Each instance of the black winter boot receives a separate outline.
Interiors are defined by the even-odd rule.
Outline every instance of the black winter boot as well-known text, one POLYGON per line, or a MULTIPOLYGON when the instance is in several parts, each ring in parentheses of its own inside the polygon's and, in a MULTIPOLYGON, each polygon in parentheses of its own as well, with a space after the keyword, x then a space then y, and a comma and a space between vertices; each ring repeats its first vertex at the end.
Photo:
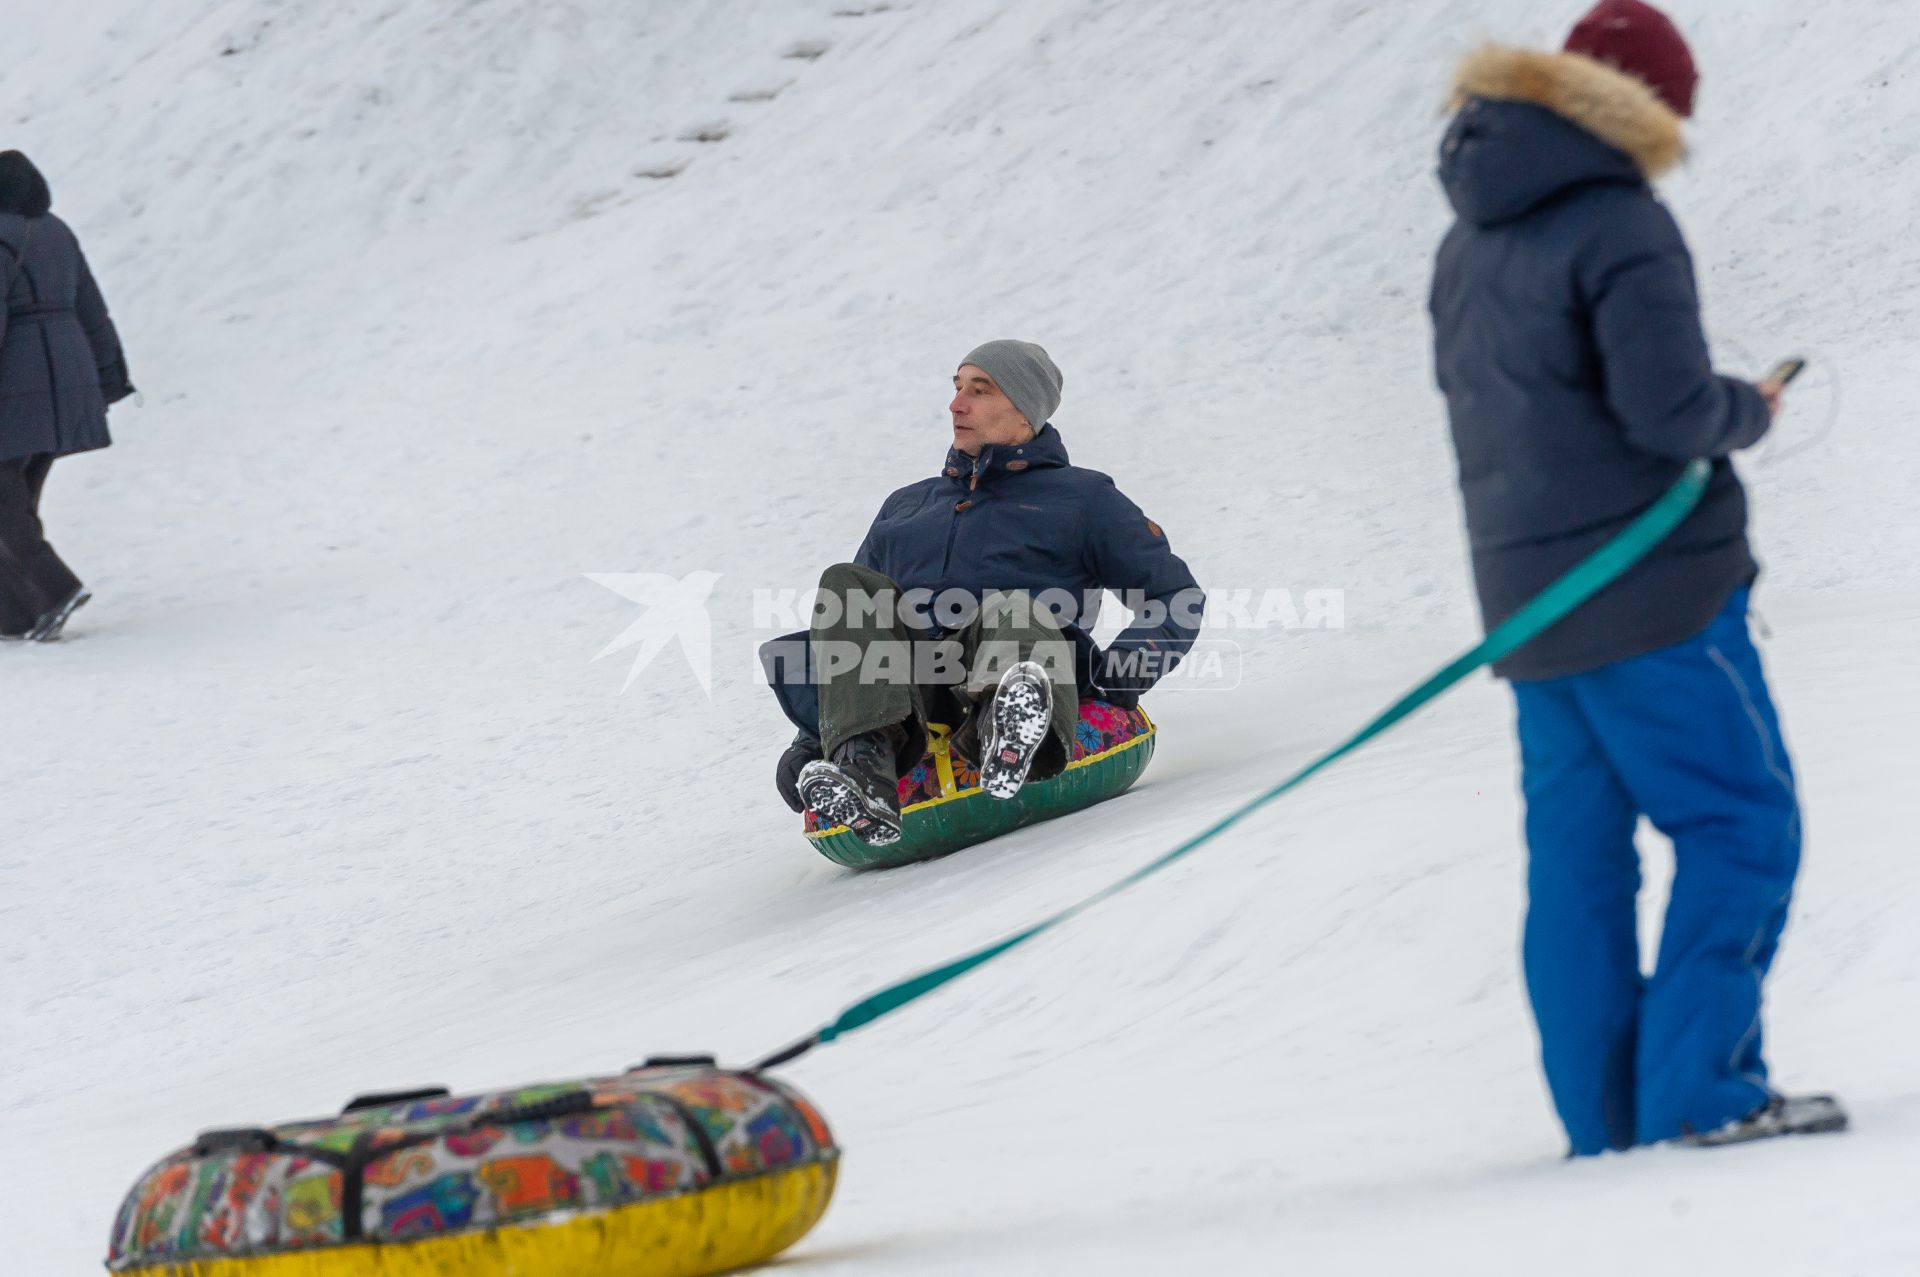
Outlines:
POLYGON ((91 599, 91 594, 83 587, 76 587, 61 603, 41 616, 25 636, 29 640, 39 642, 53 642, 60 638, 72 614, 91 599))
POLYGON ((798 787, 807 808, 831 825, 844 825, 869 846, 885 846, 899 841, 902 829, 896 761, 898 746, 904 735, 898 727, 860 734, 839 745, 831 759, 809 762, 800 772, 798 787))
POLYGON ((1716 1147, 1796 1134, 1832 1133, 1846 1130, 1849 1124, 1848 1115, 1835 1098, 1829 1095, 1787 1096, 1776 1094, 1763 1106, 1745 1117, 1731 1121, 1711 1131, 1682 1135, 1676 1142, 1687 1147, 1716 1147))

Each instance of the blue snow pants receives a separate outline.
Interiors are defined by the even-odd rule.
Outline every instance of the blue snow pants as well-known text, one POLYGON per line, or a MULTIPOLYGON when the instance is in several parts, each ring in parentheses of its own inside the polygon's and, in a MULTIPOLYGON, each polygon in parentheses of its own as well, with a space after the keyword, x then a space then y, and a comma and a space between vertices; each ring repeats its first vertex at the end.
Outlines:
POLYGON ((1746 622, 1748 591, 1742 588, 1699 635, 1677 644, 1573 676, 1514 683, 1525 795, 1529 902, 1523 941, 1525 976, 1540 1036, 1545 1077, 1575 1155, 1590 1155, 1712 1129, 1759 1108, 1769 1096, 1761 1033, 1762 984, 1779 942, 1799 861, 1802 827, 1790 763, 1746 622), (1673 842, 1677 865, 1654 972, 1642 976, 1635 902, 1642 878, 1633 835, 1642 814, 1673 842))

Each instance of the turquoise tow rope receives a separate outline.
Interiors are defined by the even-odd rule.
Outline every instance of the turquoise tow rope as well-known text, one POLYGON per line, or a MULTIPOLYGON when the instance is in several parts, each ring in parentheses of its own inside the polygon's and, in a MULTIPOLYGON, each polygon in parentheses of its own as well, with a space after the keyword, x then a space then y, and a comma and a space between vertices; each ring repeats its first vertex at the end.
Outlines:
POLYGON ((1293 790, 1315 774, 1379 736, 1480 669, 1505 657, 1563 618, 1631 567, 1672 531, 1698 503, 1711 472, 1708 462, 1696 459, 1687 465, 1681 477, 1652 505, 1620 533, 1560 577, 1474 646, 1400 698, 1344 741, 1156 859, 1076 903, 1001 940, 875 992, 852 1005, 821 1029, 752 1066, 757 1071, 776 1067, 891 1014, 1171 866, 1266 805, 1293 790))

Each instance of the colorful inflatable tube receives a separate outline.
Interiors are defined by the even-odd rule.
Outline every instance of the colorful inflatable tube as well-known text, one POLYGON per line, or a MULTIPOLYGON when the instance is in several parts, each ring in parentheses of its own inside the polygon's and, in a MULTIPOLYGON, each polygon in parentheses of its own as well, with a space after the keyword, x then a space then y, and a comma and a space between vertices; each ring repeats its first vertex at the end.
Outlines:
POLYGON ((818 1113, 798 1093, 762 1075, 719 1070, 703 1059, 653 1062, 617 1077, 458 1097, 441 1090, 365 1097, 336 1118, 270 1127, 212 1131, 158 1163, 135 1185, 115 1220, 107 1266, 112 1272, 174 1277, 701 1277, 765 1260, 801 1239, 824 1214, 835 1186, 839 1152, 818 1113))
POLYGON ((837 863, 856 869, 890 867, 940 856, 1028 825, 1077 811, 1120 794, 1137 780, 1153 754, 1155 727, 1143 711, 1094 701, 1082 702, 1073 756, 1064 772, 1045 780, 1028 782, 1012 800, 996 800, 978 789, 978 768, 955 743, 945 725, 931 725, 929 753, 898 781, 903 820, 901 839, 889 846, 869 846, 843 826, 824 828, 811 812, 806 813, 804 832, 818 852, 837 863))

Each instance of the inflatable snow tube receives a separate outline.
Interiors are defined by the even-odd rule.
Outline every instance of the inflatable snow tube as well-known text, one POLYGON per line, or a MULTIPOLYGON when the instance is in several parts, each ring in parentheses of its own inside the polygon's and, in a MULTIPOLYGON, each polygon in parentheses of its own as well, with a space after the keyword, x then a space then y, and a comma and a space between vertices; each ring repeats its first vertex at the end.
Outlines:
POLYGON ((844 826, 823 827, 811 811, 805 814, 804 833, 821 854, 843 866, 860 869, 895 866, 936 857, 1039 822, 1077 811, 1120 794, 1136 781, 1152 756, 1156 728, 1141 709, 1122 709, 1100 701, 1082 702, 1073 756, 1065 770, 1053 778, 1029 782, 1013 800, 999 801, 978 789, 978 768, 953 741, 946 725, 930 724, 929 753, 898 782, 903 819, 901 840, 885 847, 868 846, 844 826))
POLYGON ((763 1261, 800 1240, 824 1214, 835 1187, 839 1152, 819 1115, 801 1095, 762 1075, 719 1070, 702 1057, 651 1062, 618 1077, 459 1097, 438 1090, 364 1097, 337 1118, 205 1133, 193 1145, 162 1160, 135 1185, 116 1218, 107 1265, 113 1272, 178 1277, 699 1277, 763 1261))

